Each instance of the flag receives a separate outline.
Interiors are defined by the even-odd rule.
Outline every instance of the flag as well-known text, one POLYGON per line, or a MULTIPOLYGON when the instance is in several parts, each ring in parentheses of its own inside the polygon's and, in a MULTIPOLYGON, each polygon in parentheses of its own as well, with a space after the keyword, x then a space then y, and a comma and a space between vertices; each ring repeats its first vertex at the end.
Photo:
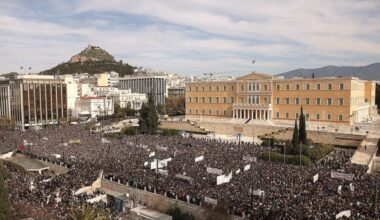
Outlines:
POLYGON ((318 182, 319 176, 319 174, 317 174, 313 176, 313 182, 314 184, 317 180, 318 182))
POLYGON ((19 145, 17 149, 20 151, 23 151, 27 148, 23 145, 19 145))
POLYGON ((236 170, 235 174, 239 174, 241 170, 239 169, 237 170, 236 170))
POLYGON ((244 171, 248 171, 250 168, 250 164, 249 164, 244 167, 244 171))
POLYGON ((198 162, 204 160, 204 156, 203 155, 195 158, 195 162, 198 162))

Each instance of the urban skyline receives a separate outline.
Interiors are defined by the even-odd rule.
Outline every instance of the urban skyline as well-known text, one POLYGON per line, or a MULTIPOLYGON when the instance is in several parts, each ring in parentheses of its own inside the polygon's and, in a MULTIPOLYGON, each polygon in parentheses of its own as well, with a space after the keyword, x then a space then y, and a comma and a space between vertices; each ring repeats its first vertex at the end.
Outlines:
POLYGON ((260 1, 222 2, 211 1, 206 4, 200 1, 164 1, 159 4, 153 1, 142 2, 114 0, 111 4, 100 1, 72 0, 58 3, 51 1, 1 1, 0 18, 1 73, 19 71, 19 66, 32 67, 32 72, 38 72, 55 66, 64 61, 88 44, 96 44, 109 51, 117 60, 121 59, 135 66, 141 66, 189 75, 195 75, 207 72, 229 72, 235 75, 247 74, 253 70, 273 74, 281 73, 298 68, 311 68, 329 65, 365 65, 379 60, 380 44, 377 39, 380 29, 378 22, 380 3, 376 1, 319 1, 314 3, 295 1, 260 1), (256 59, 256 63, 252 67, 251 59, 256 59))

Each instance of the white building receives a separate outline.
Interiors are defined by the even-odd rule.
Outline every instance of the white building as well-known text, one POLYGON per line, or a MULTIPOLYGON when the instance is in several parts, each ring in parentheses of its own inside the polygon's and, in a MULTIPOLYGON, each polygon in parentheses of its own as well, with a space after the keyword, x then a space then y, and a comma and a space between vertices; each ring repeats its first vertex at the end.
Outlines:
POLYGON ((112 98, 104 97, 81 97, 81 98, 77 100, 75 109, 73 112, 73 116, 78 118, 83 117, 89 117, 93 118, 97 116, 102 116, 113 115, 114 113, 114 102, 112 98))
POLYGON ((128 105, 131 109, 137 110, 140 110, 142 105, 142 104, 147 102, 147 99, 146 94, 134 93, 131 92, 131 89, 123 90, 119 90, 118 88, 110 87, 93 87, 92 90, 93 95, 97 96, 101 96, 112 97, 114 100, 115 104, 117 104, 122 108, 127 108, 128 105))
POLYGON ((98 86, 105 87, 103 86, 112 87, 118 87, 119 81, 119 73, 112 71, 111 72, 107 72, 99 74, 96 74, 95 76, 97 80, 97 86, 98 86))

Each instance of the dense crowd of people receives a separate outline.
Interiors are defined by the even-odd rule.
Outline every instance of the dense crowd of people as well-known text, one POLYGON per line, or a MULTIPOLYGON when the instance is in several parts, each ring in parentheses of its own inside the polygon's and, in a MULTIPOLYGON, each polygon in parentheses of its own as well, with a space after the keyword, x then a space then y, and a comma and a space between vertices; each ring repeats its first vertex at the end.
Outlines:
MULTIPOLYGON (((74 192, 81 187, 91 185, 102 170, 105 178, 127 184, 132 187, 143 189, 195 204, 205 206, 210 200, 217 201, 218 207, 222 207, 226 213, 245 217, 251 219, 331 219, 343 211, 350 210, 353 219, 379 219, 380 217, 374 210, 375 202, 375 184, 380 178, 365 173, 369 167, 351 164, 352 151, 336 150, 319 163, 312 166, 295 166, 256 159, 270 148, 248 143, 234 143, 203 138, 185 138, 179 135, 170 136, 148 135, 125 136, 121 139, 104 138, 102 133, 94 133, 83 124, 23 131, 2 131, 0 138, 0 154, 15 150, 28 143, 23 153, 31 157, 45 158, 67 165, 70 169, 69 173, 51 177, 46 175, 34 177, 7 166, 11 174, 6 183, 13 203, 24 203, 54 213, 56 217, 67 218, 72 208, 85 203, 89 196, 85 195, 75 196, 74 192), (217 185, 217 174, 207 173, 207 168, 216 168, 227 176, 232 174, 231 181, 217 185), (157 174, 155 169, 150 168, 154 159, 163 160, 172 158, 157 174), (354 175, 353 181, 331 177, 331 171, 354 175), (178 178, 179 174, 190 179, 178 178), (195 163, 195 158, 204 157, 195 163), (318 173, 318 180, 312 179, 318 173), (255 158, 253 161, 242 158, 255 158), (260 195, 253 192, 263 191, 260 195)), ((95 205, 109 215, 116 216, 103 203, 95 205)))

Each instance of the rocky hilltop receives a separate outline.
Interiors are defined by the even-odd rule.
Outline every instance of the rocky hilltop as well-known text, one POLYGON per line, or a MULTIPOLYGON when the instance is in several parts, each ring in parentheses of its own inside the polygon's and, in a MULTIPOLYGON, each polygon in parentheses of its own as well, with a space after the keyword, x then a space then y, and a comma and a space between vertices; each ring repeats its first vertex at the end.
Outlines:
POLYGON ((107 72, 112 71, 118 72, 121 77, 127 75, 131 75, 136 67, 131 66, 127 63, 123 63, 123 61, 116 61, 113 56, 103 49, 97 46, 90 45, 79 53, 71 57, 69 61, 58 65, 48 70, 40 72, 40 74, 47 75, 61 75, 66 74, 85 73, 94 74, 107 72))
POLYGON ((72 63, 79 62, 83 62, 90 61, 95 62, 104 61, 115 62, 115 60, 113 56, 103 49, 97 46, 95 46, 89 45, 89 46, 79 53, 79 54, 72 56, 69 62, 72 63))

